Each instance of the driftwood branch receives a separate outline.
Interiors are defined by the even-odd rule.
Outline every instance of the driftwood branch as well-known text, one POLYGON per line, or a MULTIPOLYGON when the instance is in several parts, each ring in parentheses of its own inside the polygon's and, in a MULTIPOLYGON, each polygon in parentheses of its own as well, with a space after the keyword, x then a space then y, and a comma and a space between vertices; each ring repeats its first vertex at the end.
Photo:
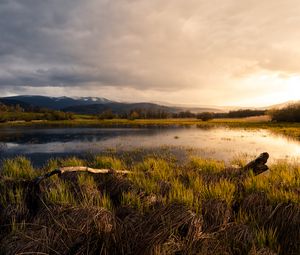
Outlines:
POLYGON ((67 172, 87 172, 95 174, 115 174, 113 173, 120 174, 128 174, 132 172, 127 170, 123 170, 103 169, 98 169, 82 166, 78 166, 74 167, 62 167, 54 170, 42 176, 37 177, 34 181, 34 184, 38 185, 41 181, 54 175, 59 175, 63 174, 67 172))

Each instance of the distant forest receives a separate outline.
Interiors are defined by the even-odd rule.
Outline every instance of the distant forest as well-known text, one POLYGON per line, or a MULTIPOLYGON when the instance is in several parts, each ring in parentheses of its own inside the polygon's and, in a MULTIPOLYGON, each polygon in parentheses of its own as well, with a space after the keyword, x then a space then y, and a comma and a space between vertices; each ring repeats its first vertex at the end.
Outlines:
MULTIPOLYGON (((184 111, 176 113, 169 112, 161 109, 147 109, 139 108, 133 109, 127 112, 118 114, 109 109, 98 114, 90 115, 89 116, 94 119, 114 119, 118 118, 131 120, 138 119, 157 119, 180 118, 196 118, 205 121, 218 118, 240 118, 266 115, 266 114, 270 115, 273 121, 300 122, 300 104, 293 104, 282 109, 264 110, 257 110, 245 109, 220 113, 205 112, 199 113, 193 113, 189 111, 184 111)), ((35 107, 29 108, 23 108, 19 105, 10 105, 10 106, 0 103, 0 122, 15 121, 49 120, 71 120, 76 118, 75 113, 56 110, 51 110, 44 108, 35 107)))

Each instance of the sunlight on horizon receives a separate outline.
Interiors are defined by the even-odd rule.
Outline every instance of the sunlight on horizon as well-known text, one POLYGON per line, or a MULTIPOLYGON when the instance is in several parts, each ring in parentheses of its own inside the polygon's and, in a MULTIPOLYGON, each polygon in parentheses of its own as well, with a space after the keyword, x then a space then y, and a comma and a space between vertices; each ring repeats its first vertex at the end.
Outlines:
POLYGON ((238 99, 237 104, 247 106, 255 106, 256 104, 260 106, 268 106, 276 104, 284 103, 290 101, 296 101, 300 100, 300 75, 293 75, 287 76, 281 75, 277 73, 262 73, 258 74, 255 74, 247 78, 243 81, 241 81, 241 87, 244 83, 247 87, 252 85, 258 96, 251 97, 240 101, 238 99), (268 88, 260 91, 259 87, 265 87, 268 88))

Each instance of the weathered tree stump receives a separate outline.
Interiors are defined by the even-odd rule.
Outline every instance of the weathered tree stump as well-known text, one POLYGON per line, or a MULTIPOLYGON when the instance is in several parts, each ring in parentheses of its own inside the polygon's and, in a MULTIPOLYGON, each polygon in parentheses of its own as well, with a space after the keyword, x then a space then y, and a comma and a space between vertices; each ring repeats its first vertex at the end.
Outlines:
POLYGON ((235 197, 234 201, 232 205, 232 209, 234 213, 237 213, 239 210, 244 197, 245 191, 244 181, 245 179, 251 172, 251 170, 255 177, 256 176, 268 170, 269 169, 267 165, 266 164, 270 155, 266 152, 260 154, 257 158, 247 164, 242 168, 240 169, 240 173, 239 178, 236 183, 236 188, 234 196, 235 197))
POLYGON ((254 175, 258 175, 268 170, 269 169, 267 165, 266 164, 269 157, 269 154, 266 152, 262 153, 261 153, 259 157, 258 157, 254 160, 248 163, 243 169, 245 171, 253 170, 254 175))

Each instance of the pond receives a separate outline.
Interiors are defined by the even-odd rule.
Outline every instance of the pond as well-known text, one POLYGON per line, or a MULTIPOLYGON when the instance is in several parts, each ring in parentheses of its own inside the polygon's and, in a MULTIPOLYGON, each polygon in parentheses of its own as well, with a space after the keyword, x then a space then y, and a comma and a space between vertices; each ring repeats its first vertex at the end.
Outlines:
POLYGON ((252 156, 256 156, 265 151, 269 152, 271 160, 284 159, 299 159, 300 155, 300 141, 295 140, 274 134, 267 130, 262 129, 254 130, 219 128, 202 129, 194 126, 192 127, 162 127, 140 128, 43 128, 39 129, 27 128, 6 128, 0 129, 0 158, 13 157, 17 155, 24 155, 32 160, 35 164, 42 164, 48 159, 52 157, 76 155, 82 155, 88 153, 98 153, 109 150, 120 151, 128 151, 139 148, 148 149, 155 149, 164 146, 186 148, 193 148, 200 156, 218 159, 226 161, 238 155, 245 154, 252 156))

